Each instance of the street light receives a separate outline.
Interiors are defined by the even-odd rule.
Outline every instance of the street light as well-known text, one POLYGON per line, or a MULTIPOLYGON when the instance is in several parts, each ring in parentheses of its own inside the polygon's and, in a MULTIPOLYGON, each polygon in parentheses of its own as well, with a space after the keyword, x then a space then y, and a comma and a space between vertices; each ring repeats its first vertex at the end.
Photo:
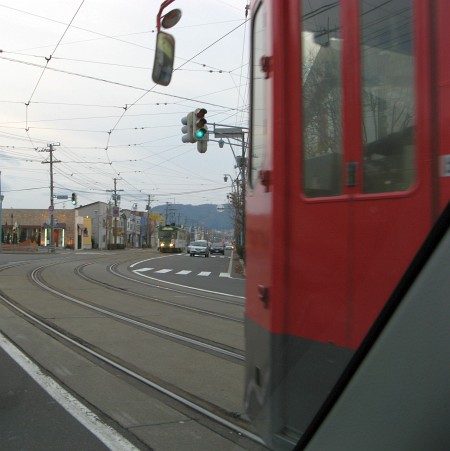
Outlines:
POLYGON ((224 182, 227 182, 228 180, 229 177, 230 179, 233 187, 234 183, 232 176, 229 174, 224 174, 224 182))

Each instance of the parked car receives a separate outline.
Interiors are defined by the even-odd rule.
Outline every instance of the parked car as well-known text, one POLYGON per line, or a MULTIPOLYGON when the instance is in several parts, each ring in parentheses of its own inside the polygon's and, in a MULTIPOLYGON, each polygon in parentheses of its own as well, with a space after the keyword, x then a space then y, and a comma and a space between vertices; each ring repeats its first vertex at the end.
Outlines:
POLYGON ((204 255, 205 257, 209 257, 209 249, 208 242, 205 240, 198 240, 191 243, 189 247, 189 253, 191 257, 195 256, 196 255, 204 255))
POLYGON ((233 250, 234 248, 232 244, 228 242, 226 242, 225 245, 225 250, 233 250))
POLYGON ((212 243, 212 245, 210 247, 210 253, 213 254, 220 254, 224 255, 225 251, 225 247, 224 244, 220 243, 212 243))

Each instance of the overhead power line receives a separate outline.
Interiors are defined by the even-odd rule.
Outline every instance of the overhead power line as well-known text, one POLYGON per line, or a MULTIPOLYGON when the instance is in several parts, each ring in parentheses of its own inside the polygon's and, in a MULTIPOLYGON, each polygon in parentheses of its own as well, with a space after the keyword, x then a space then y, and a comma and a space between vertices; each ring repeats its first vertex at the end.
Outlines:
POLYGON ((85 0, 82 0, 82 1, 77 10, 70 21, 55 47, 49 58, 46 58, 46 62, 45 66, 42 71, 35 86, 31 95, 26 105, 28 106, 30 104, 31 100, 34 95, 37 88, 51 59, 53 55, 56 51, 58 47, 68 30, 83 4, 85 0))

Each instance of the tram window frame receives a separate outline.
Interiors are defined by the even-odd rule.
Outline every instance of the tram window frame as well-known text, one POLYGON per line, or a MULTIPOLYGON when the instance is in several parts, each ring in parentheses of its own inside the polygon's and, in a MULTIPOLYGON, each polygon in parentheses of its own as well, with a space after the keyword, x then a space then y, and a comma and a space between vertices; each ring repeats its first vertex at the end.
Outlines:
POLYGON ((361 88, 362 166, 361 194, 377 194, 408 191, 414 186, 417 177, 416 158, 417 149, 414 141, 416 120, 415 75, 415 68, 413 24, 413 1, 409 0, 409 8, 404 7, 405 0, 397 1, 379 8, 375 8, 361 0, 361 88))
POLYGON ((266 14, 267 14, 265 2, 260 2, 256 10, 252 20, 251 77, 252 82, 251 97, 251 103, 250 130, 251 130, 250 139, 249 182, 250 187, 255 188, 259 175, 259 171, 263 168, 266 158, 268 150, 267 135, 268 113, 267 106, 267 84, 266 75, 264 69, 261 65, 261 58, 267 55, 267 46, 266 39, 267 27, 266 14), (259 42, 263 45, 258 46, 259 42))

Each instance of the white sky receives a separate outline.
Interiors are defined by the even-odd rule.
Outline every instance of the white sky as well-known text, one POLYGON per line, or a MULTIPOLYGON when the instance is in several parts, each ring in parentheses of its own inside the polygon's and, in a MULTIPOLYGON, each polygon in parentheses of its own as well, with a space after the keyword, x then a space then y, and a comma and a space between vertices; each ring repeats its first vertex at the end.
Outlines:
MULTIPOLYGON (((79 206, 98 201, 109 202, 115 179, 122 198, 121 208, 130 208, 135 202, 144 211, 148 195, 152 195, 152 206, 168 202, 189 204, 224 203, 231 186, 222 179, 225 173, 235 176, 234 159, 230 146, 220 149, 216 142, 210 142, 206 154, 198 154, 196 144, 181 143, 181 118, 196 108, 206 107, 208 123, 248 127, 248 42, 250 27, 245 17, 246 0, 176 0, 164 12, 178 7, 184 12, 180 22, 168 32, 175 36, 176 46, 175 72, 168 87, 154 85, 151 75, 154 56, 156 16, 162 0, 0 0, 0 165, 3 208, 47 208, 50 204, 50 165, 41 163, 49 159, 49 152, 39 152, 50 143, 60 143, 53 154, 60 163, 54 164, 54 195, 77 193, 79 206)), ((72 208, 70 201, 55 200, 55 208, 72 208)))

